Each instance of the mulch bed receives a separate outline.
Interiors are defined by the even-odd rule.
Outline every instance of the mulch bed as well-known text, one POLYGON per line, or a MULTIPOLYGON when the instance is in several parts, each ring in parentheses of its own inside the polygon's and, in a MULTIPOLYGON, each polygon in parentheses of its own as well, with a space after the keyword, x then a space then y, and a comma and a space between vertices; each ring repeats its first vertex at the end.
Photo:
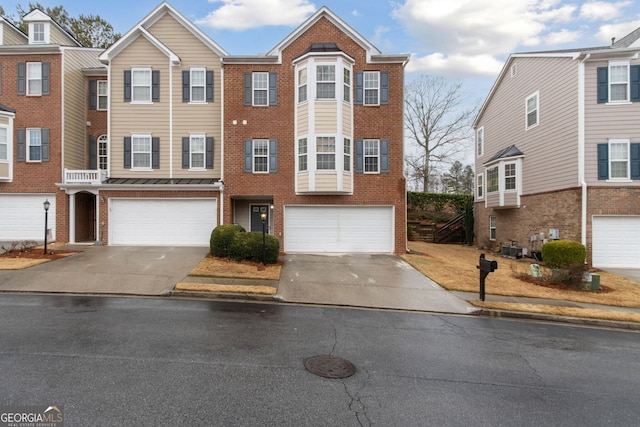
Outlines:
POLYGON ((11 251, 0 254, 0 257, 5 258, 16 258, 37 259, 41 259, 56 260, 70 255, 78 252, 79 251, 67 250, 63 250, 51 249, 47 248, 47 252, 45 255, 43 247, 36 247, 32 248, 11 251))

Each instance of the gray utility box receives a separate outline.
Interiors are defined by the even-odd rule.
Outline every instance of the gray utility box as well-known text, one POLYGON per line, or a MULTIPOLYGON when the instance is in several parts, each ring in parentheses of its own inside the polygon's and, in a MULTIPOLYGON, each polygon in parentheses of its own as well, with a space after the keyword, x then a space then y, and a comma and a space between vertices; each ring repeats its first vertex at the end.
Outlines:
POLYGON ((518 259, 523 257, 523 247, 516 246, 510 245, 502 245, 501 250, 501 255, 504 257, 509 258, 518 259))

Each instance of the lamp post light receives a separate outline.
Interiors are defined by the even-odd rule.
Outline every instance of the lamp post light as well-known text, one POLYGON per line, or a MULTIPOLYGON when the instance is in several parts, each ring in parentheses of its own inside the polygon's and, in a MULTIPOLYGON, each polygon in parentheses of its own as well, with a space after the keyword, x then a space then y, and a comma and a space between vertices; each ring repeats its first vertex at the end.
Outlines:
POLYGON ((262 261, 263 265, 266 265, 265 259, 266 257, 266 234, 265 230, 267 214, 263 212, 260 216, 262 223, 263 244, 262 257, 262 261))
POLYGON ((44 254, 48 253, 47 252, 47 246, 48 216, 48 212, 50 205, 50 203, 47 198, 43 204, 45 212, 45 220, 44 241, 44 254))

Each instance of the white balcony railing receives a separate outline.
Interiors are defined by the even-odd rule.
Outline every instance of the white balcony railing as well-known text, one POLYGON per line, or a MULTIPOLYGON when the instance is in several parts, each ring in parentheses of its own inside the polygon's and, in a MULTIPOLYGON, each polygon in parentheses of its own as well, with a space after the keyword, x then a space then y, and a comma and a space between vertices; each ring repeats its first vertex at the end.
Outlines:
POLYGON ((100 170, 71 170, 65 169, 65 184, 84 184, 99 185, 107 179, 106 171, 100 170))

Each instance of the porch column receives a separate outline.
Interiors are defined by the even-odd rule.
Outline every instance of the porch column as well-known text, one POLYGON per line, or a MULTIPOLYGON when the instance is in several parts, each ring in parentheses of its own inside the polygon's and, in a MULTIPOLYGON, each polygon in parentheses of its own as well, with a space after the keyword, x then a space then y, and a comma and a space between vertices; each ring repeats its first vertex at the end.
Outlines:
POLYGON ((74 193, 69 195, 69 243, 76 243, 75 222, 75 201, 76 193, 74 193))

